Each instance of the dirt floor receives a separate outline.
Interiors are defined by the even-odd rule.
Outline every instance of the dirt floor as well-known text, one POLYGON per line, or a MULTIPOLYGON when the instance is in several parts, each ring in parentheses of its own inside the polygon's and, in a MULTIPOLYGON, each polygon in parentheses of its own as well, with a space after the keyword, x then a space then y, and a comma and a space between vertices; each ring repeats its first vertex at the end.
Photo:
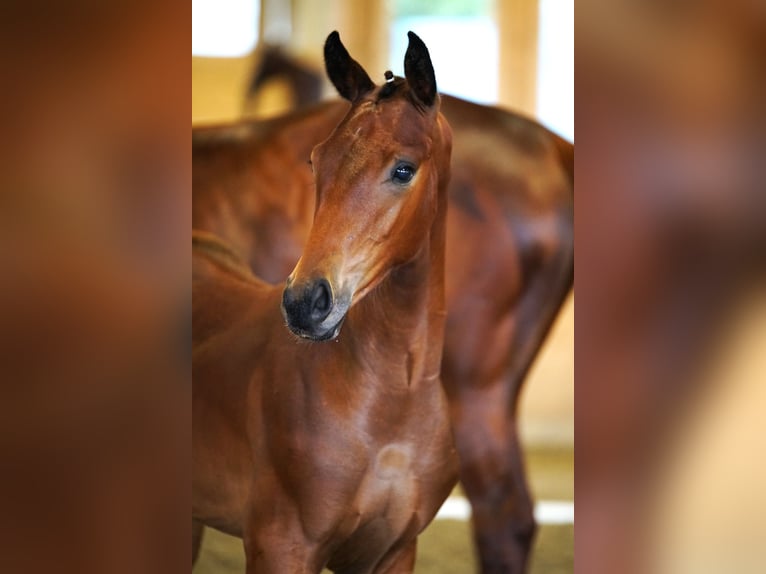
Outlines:
MULTIPOLYGON (((419 538, 415 574, 464 574, 476 571, 468 522, 456 520, 435 520, 419 538)), ((547 450, 532 450, 527 456, 528 470, 536 500, 573 500, 574 455, 571 450, 547 450)), ((538 533, 531 565, 530 574, 571 574, 573 569, 574 524, 552 525, 541 525, 538 533)), ((207 529, 200 556, 193 574, 242 574, 244 570, 244 557, 241 540, 207 529)), ((454 495, 461 495, 458 488, 454 495)))

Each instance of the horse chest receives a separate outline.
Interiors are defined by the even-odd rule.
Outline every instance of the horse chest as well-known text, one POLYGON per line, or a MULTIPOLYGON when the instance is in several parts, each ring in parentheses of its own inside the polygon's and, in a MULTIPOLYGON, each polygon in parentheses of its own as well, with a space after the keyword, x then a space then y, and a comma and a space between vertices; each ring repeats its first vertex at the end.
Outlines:
POLYGON ((385 518, 392 526, 406 525, 414 512, 417 499, 417 470, 415 466, 413 446, 403 443, 385 445, 372 459, 371 464, 360 485, 356 501, 356 505, 362 515, 385 518))
POLYGON ((348 506, 337 533, 340 543, 329 565, 334 569, 369 572, 398 541, 415 535, 421 527, 421 514, 416 451, 411 444, 393 443, 384 446, 370 457, 370 463, 359 484, 354 498, 348 506))

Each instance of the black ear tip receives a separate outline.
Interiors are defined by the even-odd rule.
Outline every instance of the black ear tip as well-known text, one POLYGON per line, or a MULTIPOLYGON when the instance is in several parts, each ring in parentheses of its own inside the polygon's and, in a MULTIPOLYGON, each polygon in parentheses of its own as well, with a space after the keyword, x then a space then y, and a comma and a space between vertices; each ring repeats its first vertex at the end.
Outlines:
POLYGON ((409 43, 406 56, 409 54, 416 57, 424 57, 430 59, 430 55, 427 47, 423 41, 418 35, 411 31, 407 32, 409 43))
POLYGON ((336 46, 341 43, 339 32, 336 30, 329 34, 325 42, 325 47, 331 47, 336 46))
POLYGON ((411 31, 408 31, 407 35, 410 43, 415 45, 416 46, 421 47, 425 47, 425 43, 422 40, 418 35, 411 31))

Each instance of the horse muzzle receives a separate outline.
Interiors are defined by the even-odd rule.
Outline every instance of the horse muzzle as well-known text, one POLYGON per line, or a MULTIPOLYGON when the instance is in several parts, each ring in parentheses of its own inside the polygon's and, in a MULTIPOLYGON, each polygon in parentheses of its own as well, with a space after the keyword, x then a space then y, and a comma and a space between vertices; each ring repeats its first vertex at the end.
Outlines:
POLYGON ((330 283, 324 278, 318 278, 296 285, 289 278, 283 293, 281 310, 288 327, 296 336, 315 341, 320 341, 336 338, 349 307, 343 300, 335 297, 330 283))

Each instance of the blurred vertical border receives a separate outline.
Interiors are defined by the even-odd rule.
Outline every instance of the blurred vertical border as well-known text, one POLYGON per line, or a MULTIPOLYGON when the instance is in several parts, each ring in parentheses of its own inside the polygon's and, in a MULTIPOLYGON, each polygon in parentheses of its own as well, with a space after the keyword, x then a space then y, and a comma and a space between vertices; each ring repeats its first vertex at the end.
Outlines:
POLYGON ((179 571, 188 568, 190 417, 188 386, 190 332, 188 224, 190 220, 190 77, 191 5, 178 1, 128 2, 11 2, 0 8, 0 309, 0 572, 142 573, 179 571))
POLYGON ((575 571, 589 574, 654 572, 658 573, 763 572, 766 465, 764 458, 764 337, 766 333, 764 257, 766 243, 765 116, 766 10, 763 2, 702 0, 689 2, 647 2, 580 0, 575 13, 575 114, 578 133, 576 195, 575 456, 576 527, 575 571))

